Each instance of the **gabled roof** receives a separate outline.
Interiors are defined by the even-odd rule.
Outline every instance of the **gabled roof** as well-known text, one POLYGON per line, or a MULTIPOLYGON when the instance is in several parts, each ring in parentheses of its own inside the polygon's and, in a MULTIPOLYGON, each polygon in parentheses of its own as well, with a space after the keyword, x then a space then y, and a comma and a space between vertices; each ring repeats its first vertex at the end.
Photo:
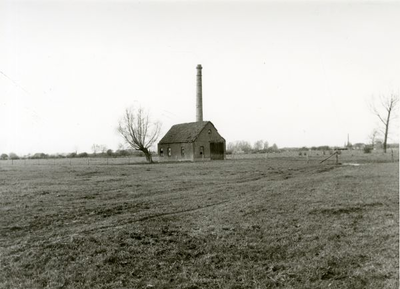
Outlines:
POLYGON ((204 121, 200 122, 195 122, 178 124, 171 127, 171 128, 160 141, 159 143, 187 143, 194 142, 198 136, 207 124, 210 123, 213 125, 210 121, 204 121))

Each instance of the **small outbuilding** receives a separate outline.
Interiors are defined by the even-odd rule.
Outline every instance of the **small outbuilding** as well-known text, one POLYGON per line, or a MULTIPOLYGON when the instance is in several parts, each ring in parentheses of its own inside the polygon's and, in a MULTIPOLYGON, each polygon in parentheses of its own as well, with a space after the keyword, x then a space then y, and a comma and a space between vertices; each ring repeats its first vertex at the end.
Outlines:
POLYGON ((226 141, 218 132, 214 125, 209 121, 196 121, 198 122, 185 123, 174 125, 158 143, 158 147, 159 161, 190 161, 213 160, 224 160, 226 153, 226 141))

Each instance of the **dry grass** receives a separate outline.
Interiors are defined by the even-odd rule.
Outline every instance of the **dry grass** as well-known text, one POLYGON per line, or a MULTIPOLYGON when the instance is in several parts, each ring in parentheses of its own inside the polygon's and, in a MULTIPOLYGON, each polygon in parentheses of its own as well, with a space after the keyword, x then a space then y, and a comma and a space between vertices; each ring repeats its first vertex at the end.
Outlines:
MULTIPOLYGON (((370 162, 375 156, 362 156, 359 166, 338 166, 319 164, 316 160, 307 163, 298 158, 244 159, 215 162, 142 165, 50 166, 0 166, 0 288, 277 288, 398 288, 399 210, 398 163, 370 162)), ((353 155, 351 161, 358 161, 353 155)))

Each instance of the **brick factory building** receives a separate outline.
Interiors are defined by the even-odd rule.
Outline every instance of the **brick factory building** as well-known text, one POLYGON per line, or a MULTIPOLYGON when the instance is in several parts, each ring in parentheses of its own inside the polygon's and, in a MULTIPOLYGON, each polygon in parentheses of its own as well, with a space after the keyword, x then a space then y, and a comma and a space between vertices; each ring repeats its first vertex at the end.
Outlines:
POLYGON ((197 65, 197 82, 196 105, 196 122, 178 124, 171 127, 171 128, 160 141, 158 144, 158 153, 160 162, 167 161, 190 161, 213 160, 224 160, 226 155, 226 141, 218 132, 214 125, 209 121, 203 121, 202 96, 202 80, 201 65, 197 65))

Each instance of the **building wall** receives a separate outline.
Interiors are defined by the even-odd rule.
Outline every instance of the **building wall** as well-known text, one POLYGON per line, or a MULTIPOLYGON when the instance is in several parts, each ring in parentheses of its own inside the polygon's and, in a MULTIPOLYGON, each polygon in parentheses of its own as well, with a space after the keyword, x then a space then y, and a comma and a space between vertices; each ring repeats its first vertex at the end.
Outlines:
MULTIPOLYGON (((224 143, 224 147, 226 148, 225 140, 224 139, 217 131, 214 126, 210 123, 208 123, 199 135, 195 142, 194 143, 194 159, 197 160, 202 160, 200 159, 208 160, 212 159, 211 158, 210 145, 211 142, 222 142, 224 143), (204 155, 200 154, 200 148, 204 146, 204 155)), ((225 152, 223 158, 225 159, 225 152)), ((224 152, 227 150, 225 148, 224 152)))
POLYGON ((158 147, 159 161, 193 161, 193 143, 176 143, 172 144, 158 144, 158 147), (168 148, 172 149, 171 150, 171 156, 168 156, 168 148), (163 156, 160 155, 160 151, 161 147, 163 150, 163 156), (182 156, 182 147, 184 149, 184 153, 182 156))
POLYGON ((194 159, 197 160, 210 160, 210 143, 207 141, 195 141, 197 142, 193 143, 194 149, 194 159), (201 147, 203 147, 203 154, 200 153, 201 147))

